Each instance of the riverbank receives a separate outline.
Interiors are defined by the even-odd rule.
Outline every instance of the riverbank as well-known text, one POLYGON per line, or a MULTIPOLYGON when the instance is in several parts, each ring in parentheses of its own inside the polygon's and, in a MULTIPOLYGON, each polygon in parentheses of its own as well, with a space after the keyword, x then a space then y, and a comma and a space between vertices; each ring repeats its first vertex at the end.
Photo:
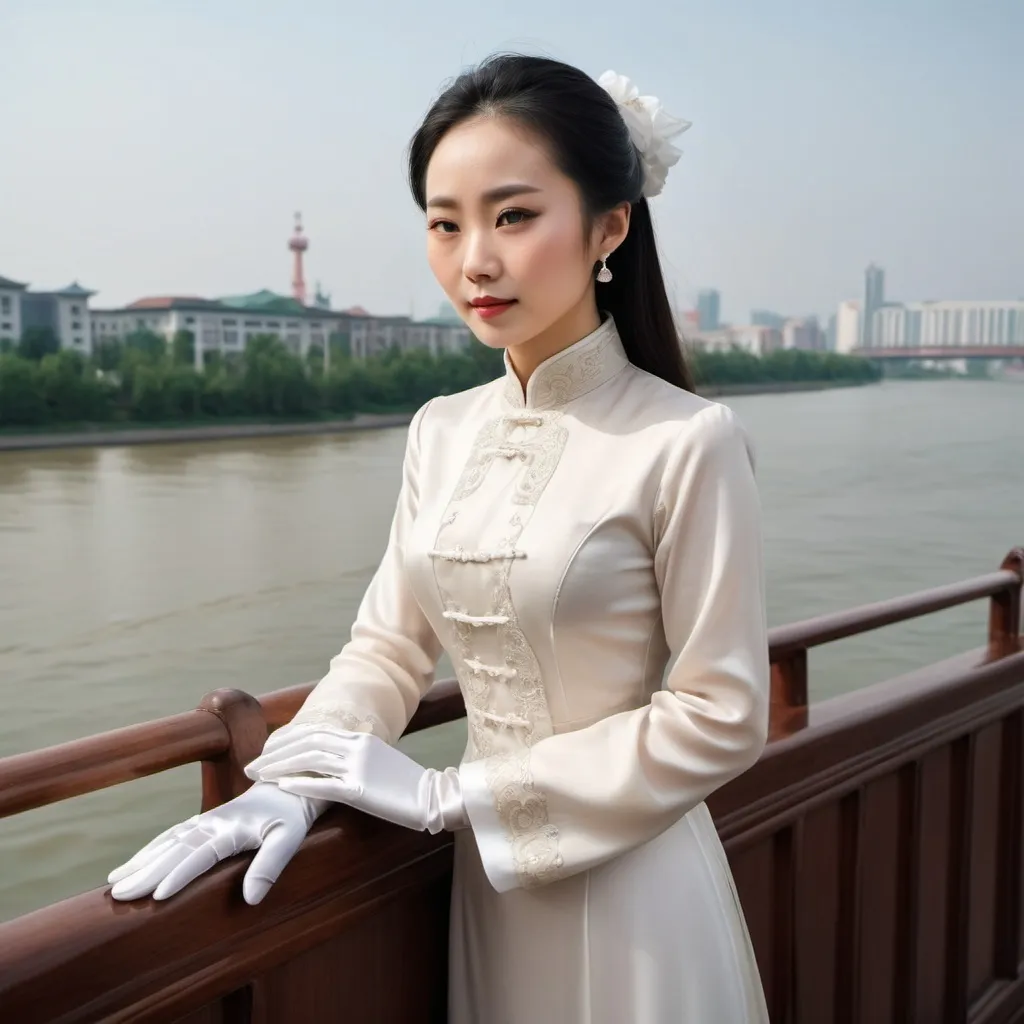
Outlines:
MULTIPOLYGON (((358 414, 354 416, 312 420, 245 422, 143 426, 136 424, 104 424, 70 425, 64 430, 15 433, 0 433, 0 452, 67 447, 112 446, 193 442, 282 436, 319 435, 404 426, 410 422, 413 412, 383 414, 358 414)), ((812 391, 841 387, 860 386, 864 381, 827 381, 773 382, 710 386, 699 389, 701 396, 714 399, 731 396, 812 391)))

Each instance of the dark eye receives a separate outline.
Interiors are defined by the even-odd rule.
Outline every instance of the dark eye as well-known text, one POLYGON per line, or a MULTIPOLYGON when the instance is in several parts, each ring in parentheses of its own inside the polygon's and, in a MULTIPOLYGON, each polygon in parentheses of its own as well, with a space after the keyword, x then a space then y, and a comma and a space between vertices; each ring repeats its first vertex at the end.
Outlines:
POLYGON ((500 225, 504 222, 506 226, 511 226, 522 223, 532 218, 535 215, 528 211, 517 209, 510 209, 502 212, 498 218, 498 224, 500 225))
POLYGON ((429 230, 441 233, 455 233, 458 229, 454 222, 442 220, 432 222, 429 226, 429 230))

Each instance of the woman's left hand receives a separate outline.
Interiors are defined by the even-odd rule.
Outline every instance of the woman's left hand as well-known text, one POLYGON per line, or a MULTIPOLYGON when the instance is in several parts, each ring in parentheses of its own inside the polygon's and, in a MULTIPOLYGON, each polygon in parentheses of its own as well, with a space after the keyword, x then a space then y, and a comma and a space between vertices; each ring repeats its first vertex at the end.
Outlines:
POLYGON ((342 803, 404 827, 434 833, 466 827, 467 823, 457 769, 451 767, 442 772, 424 767, 373 734, 346 731, 325 723, 304 723, 285 726, 275 734, 263 753, 244 769, 250 779, 276 783, 281 790, 306 797, 342 803))

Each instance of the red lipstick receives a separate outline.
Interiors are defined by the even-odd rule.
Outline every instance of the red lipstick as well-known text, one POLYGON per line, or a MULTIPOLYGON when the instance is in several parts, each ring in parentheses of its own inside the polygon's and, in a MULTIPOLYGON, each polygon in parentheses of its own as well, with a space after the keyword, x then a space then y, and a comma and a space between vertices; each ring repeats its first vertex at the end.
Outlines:
POLYGON ((470 300, 469 304, 480 317, 488 320, 496 317, 505 312, 517 302, 513 299, 503 299, 487 295, 475 298, 470 300))

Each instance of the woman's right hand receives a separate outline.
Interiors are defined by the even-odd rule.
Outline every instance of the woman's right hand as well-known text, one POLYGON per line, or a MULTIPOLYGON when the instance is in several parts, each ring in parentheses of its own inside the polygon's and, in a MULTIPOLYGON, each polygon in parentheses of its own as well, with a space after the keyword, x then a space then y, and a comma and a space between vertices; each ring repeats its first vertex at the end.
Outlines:
POLYGON ((158 900, 167 899, 220 861, 245 851, 258 849, 243 880, 243 895, 247 903, 254 905, 260 902, 297 850, 315 820, 329 805, 328 801, 312 799, 285 792, 272 783, 256 783, 244 793, 222 805, 192 817, 160 834, 126 862, 109 874, 108 882, 112 884, 111 896, 118 900, 131 900, 151 894, 158 900))

